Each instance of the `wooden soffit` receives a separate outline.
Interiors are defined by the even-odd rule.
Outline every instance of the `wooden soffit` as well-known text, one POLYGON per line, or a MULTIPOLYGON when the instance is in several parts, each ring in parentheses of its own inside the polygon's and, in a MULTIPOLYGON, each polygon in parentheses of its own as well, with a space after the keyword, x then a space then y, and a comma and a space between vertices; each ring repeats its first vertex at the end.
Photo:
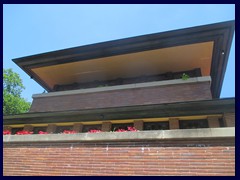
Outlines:
POLYGON ((212 79, 211 88, 213 98, 219 98, 229 54, 235 26, 235 21, 228 21, 219 23, 182 29, 134 37, 117 40, 94 44, 82 46, 19 58, 12 60, 20 67, 32 78, 48 91, 53 91, 54 85, 60 85, 93 81, 100 80, 109 80, 123 77, 123 78, 140 76, 145 75, 151 75, 160 74, 168 72, 187 71, 196 68, 201 68, 202 75, 206 76, 210 75, 212 79))

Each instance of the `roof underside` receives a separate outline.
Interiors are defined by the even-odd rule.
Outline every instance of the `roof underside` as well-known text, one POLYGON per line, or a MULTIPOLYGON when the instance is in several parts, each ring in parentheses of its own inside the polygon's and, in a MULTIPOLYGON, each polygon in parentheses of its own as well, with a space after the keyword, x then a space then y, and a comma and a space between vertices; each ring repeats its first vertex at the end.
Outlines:
POLYGON ((190 70, 197 68, 201 68, 202 74, 205 76, 210 76, 210 69, 212 56, 213 42, 207 42, 203 43, 200 43, 182 46, 173 47, 141 52, 121 55, 107 57, 89 60, 85 61, 81 61, 63 64, 44 67, 37 68, 33 68, 32 71, 44 80, 52 90, 56 84, 61 85, 75 83, 80 83, 98 81, 96 80, 103 81, 110 80, 120 78, 128 78, 145 75, 154 75, 161 74, 169 72, 178 72, 190 70))
POLYGON ((234 31, 234 26, 235 20, 226 22, 202 26, 171 31, 141 36, 106 42, 72 48, 41 54, 16 59, 12 60, 18 65, 36 81, 48 91, 52 91, 55 85, 63 85, 67 84, 89 82, 98 80, 102 81, 115 79, 141 76, 162 74, 168 72, 178 72, 191 70, 197 68, 201 68, 202 76, 211 76, 212 80, 211 88, 213 97, 218 98, 220 94, 233 35, 234 31))

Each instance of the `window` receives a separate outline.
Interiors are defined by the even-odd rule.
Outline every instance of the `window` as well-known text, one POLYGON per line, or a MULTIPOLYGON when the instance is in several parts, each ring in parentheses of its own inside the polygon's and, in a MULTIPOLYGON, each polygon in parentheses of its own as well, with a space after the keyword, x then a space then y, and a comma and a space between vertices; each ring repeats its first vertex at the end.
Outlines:
POLYGON ((161 122, 145 122, 144 125, 144 130, 168 130, 169 128, 169 123, 168 121, 165 121, 161 122))
POLYGON ((34 127, 33 132, 34 134, 38 134, 40 130, 41 131, 46 132, 47 127, 34 127))
POLYGON ((202 128, 206 128, 210 127, 208 125, 208 121, 205 119, 201 120, 181 120, 179 121, 179 125, 180 129, 191 129, 202 128))
POLYGON ((56 133, 61 133, 65 130, 73 130, 73 126, 58 126, 56 129, 56 133))
POLYGON ((96 124, 98 125, 84 125, 82 131, 83 132, 88 132, 90 130, 101 130, 102 126, 101 124, 96 124))
POLYGON ((12 128, 11 131, 12 136, 13 135, 17 133, 18 131, 22 131, 23 130, 23 126, 22 128, 12 128))
POLYGON ((224 122, 223 118, 221 118, 220 117, 219 122, 220 127, 226 127, 226 126, 224 122))
POLYGON ((134 126, 133 123, 122 123, 120 124, 112 124, 112 131, 115 131, 119 129, 123 129, 128 130, 127 126, 128 127, 129 126, 133 127, 134 126))

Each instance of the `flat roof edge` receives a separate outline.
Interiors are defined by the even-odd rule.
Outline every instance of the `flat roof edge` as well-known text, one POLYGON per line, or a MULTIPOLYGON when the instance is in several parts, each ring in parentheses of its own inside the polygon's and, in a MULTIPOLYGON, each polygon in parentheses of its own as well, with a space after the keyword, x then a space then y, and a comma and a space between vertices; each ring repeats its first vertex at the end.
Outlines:
POLYGON ((193 30, 197 32, 204 30, 207 30, 204 28, 210 29, 208 30, 215 29, 213 30, 226 27, 231 26, 235 27, 235 20, 231 20, 229 21, 219 22, 211 24, 200 25, 192 27, 177 29, 166 31, 155 33, 147 34, 131 37, 124 38, 102 42, 84 45, 75 47, 69 48, 53 51, 48 52, 44 53, 40 53, 35 55, 26 56, 12 59, 15 63, 18 63, 24 60, 25 59, 29 59, 33 58, 35 59, 38 57, 42 57, 46 55, 58 53, 69 52, 71 55, 74 51, 76 53, 79 48, 87 48, 91 47, 96 46, 96 48, 99 48, 99 46, 104 45, 110 44, 111 45, 117 42, 118 42, 117 45, 120 45, 126 41, 131 40, 140 41, 145 40, 155 39, 157 35, 158 36, 163 36, 168 35, 171 36, 171 34, 169 35, 169 33, 179 32, 181 34, 187 34, 193 30))
POLYGON ((215 98, 219 98, 225 73, 232 41, 235 28, 235 20, 228 21, 192 27, 151 34, 144 35, 115 40, 93 44, 60 50, 29 56, 13 59, 14 62, 21 68, 32 78, 44 88, 48 91, 52 91, 53 90, 46 81, 37 75, 32 69, 47 66, 57 65, 61 64, 100 58, 133 53, 146 51, 189 44, 213 41, 214 45, 212 60, 211 71, 212 84, 211 88, 212 96, 215 98), (224 55, 221 53, 224 52, 224 55))

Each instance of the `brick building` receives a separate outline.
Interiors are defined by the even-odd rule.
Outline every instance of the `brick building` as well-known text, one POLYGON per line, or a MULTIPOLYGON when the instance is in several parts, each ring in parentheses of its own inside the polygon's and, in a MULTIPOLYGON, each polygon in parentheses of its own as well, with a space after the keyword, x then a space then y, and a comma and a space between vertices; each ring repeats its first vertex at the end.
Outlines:
POLYGON ((3 117, 4 130, 11 130, 12 135, 4 135, 3 140, 4 145, 3 170, 4 175, 135 175, 235 175, 235 98, 219 99, 220 94, 229 54, 235 26, 235 21, 228 21, 219 23, 141 36, 111 41, 67 49, 14 59, 13 61, 20 67, 32 78, 49 92, 33 95, 32 105, 28 113, 3 117), (109 132, 119 129, 126 129, 130 126, 140 130, 136 132, 109 132), (34 131, 33 135, 13 135, 20 130, 34 131), (61 134, 65 130, 74 130, 78 134, 61 134), (104 131, 100 133, 86 133, 92 129, 104 131), (38 131, 45 131, 50 134, 39 135, 38 131))

